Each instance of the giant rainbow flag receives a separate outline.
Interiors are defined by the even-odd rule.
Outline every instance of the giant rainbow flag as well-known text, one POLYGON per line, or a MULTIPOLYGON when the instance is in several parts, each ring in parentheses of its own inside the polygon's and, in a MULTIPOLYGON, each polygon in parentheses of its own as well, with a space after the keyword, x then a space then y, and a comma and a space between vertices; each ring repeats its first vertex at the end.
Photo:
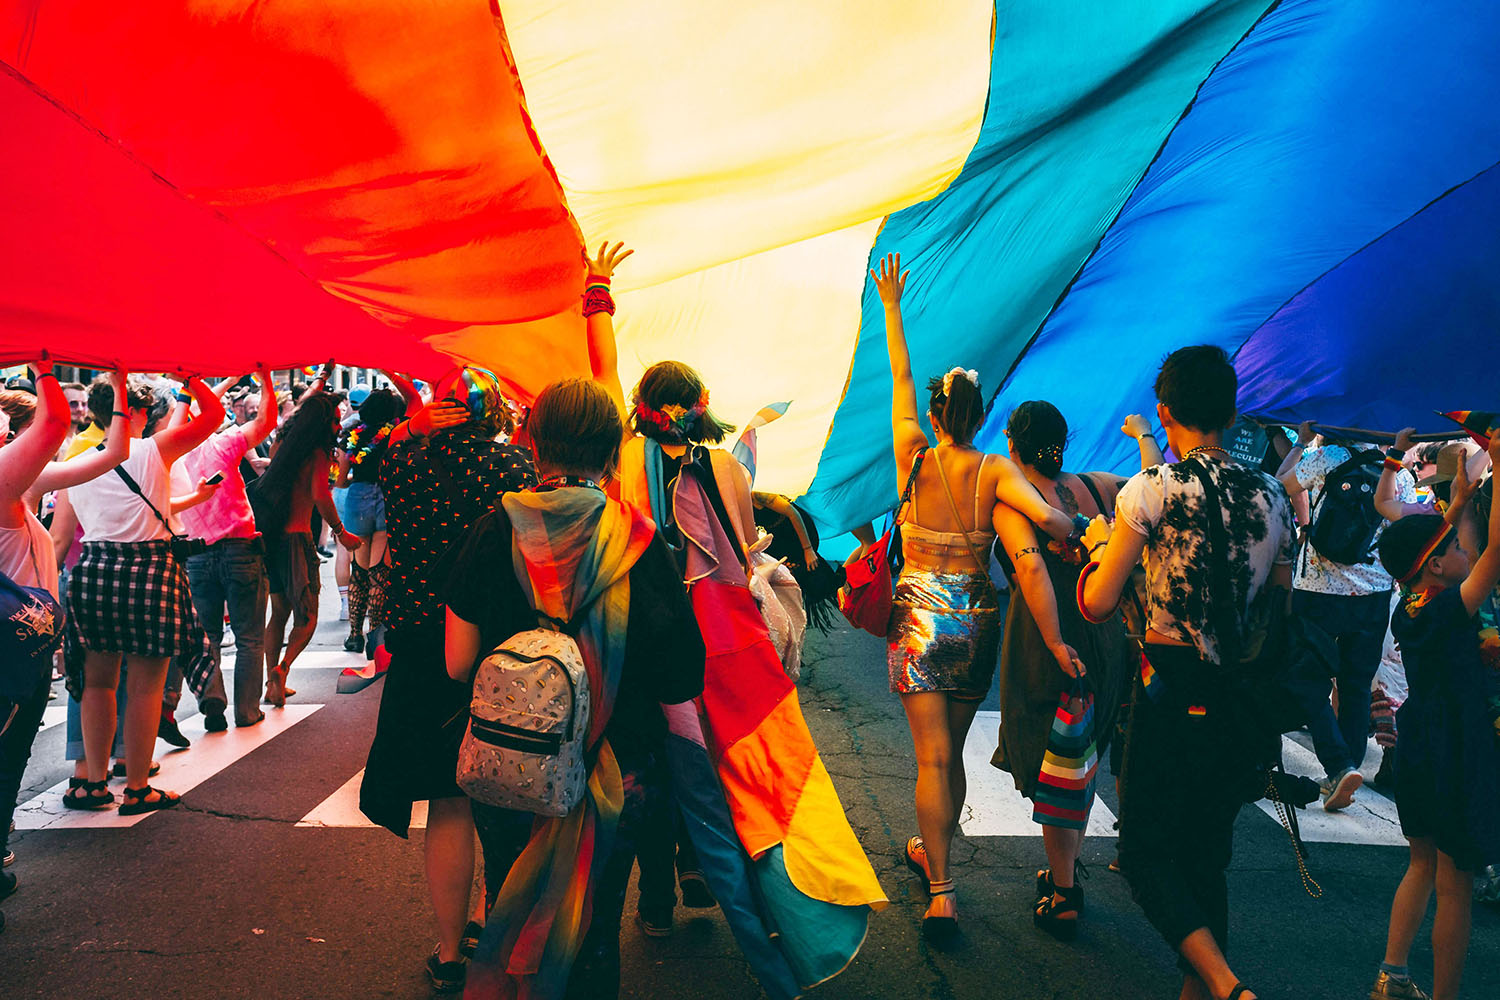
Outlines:
POLYGON ((0 0, 0 226, 0 364, 27 359, 45 347, 64 361, 221 373, 322 361, 404 368, 429 378, 459 358, 494 368, 523 399, 556 377, 587 371, 580 306, 584 246, 619 238, 638 250, 616 277, 623 381, 665 356, 702 370, 720 413, 743 426, 769 400, 791 401, 784 417, 759 431, 757 488, 801 497, 827 533, 869 520, 895 501, 881 311, 865 271, 872 256, 899 249, 912 269, 905 314, 917 373, 976 367, 995 403, 982 443, 998 448, 1005 412, 1022 398, 1052 398, 1073 422, 1069 467, 1128 469, 1131 445, 1114 431, 1125 412, 1150 410, 1150 379, 1162 353, 1190 342, 1216 341, 1237 356, 1245 412, 1285 420, 1446 430, 1435 410, 1496 409, 1492 356, 1500 314, 1500 115, 1500 5, 1434 0, 1419 7, 1393 0, 767 0, 754 4, 542 0, 184 0, 103 5, 72 0, 0 0))

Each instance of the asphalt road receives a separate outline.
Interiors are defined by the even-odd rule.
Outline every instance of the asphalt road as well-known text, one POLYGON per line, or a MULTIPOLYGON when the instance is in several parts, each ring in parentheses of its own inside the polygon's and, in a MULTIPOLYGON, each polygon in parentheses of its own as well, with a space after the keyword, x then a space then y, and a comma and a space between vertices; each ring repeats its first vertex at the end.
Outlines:
MULTIPOLYGON (((163 786, 186 792, 182 807, 123 826, 81 827, 56 819, 48 792, 67 777, 58 699, 39 738, 21 795, 23 826, 11 838, 21 890, 2 905, 9 925, 0 938, 0 998, 421 998, 429 995, 421 965, 435 940, 423 882, 419 830, 408 843, 360 822, 351 794, 365 759, 382 684, 350 696, 333 693, 338 666, 357 660, 339 648, 343 632, 328 603, 307 667, 293 670, 294 706, 246 734, 199 735, 192 750, 170 753, 159 744, 163 786)), ((926 897, 900 863, 900 849, 915 827, 912 799, 915 771, 905 717, 887 688, 880 641, 843 630, 811 638, 801 686, 802 705, 853 824, 879 874, 892 906, 872 918, 865 947, 846 973, 809 994, 820 998, 924 998, 934 1000, 1177 996, 1174 959, 1135 908, 1123 879, 1105 870, 1115 848, 1109 836, 1091 837, 1087 845, 1089 914, 1077 943, 1061 945, 1032 928, 1028 910, 1033 872, 1044 862, 1040 839, 986 761, 994 740, 992 717, 983 717, 971 744, 971 807, 955 851, 964 939, 955 950, 939 952, 922 943, 918 928, 926 897)), ((1262 998, 1364 997, 1382 953, 1388 905, 1406 858, 1377 795, 1361 792, 1371 810, 1346 817, 1304 816, 1325 840, 1311 844, 1310 864, 1325 893, 1315 901, 1302 890, 1285 833, 1262 811, 1249 807, 1240 815, 1231 880, 1233 965, 1262 998)), ((679 911, 671 939, 645 939, 628 920, 622 941, 625 998, 751 1000, 762 996, 717 911, 679 911)), ((1500 910, 1477 905, 1464 997, 1500 998, 1500 910)), ((1419 982, 1431 983, 1430 916, 1411 962, 1419 982)), ((1101 805, 1117 810, 1113 788, 1101 787, 1101 805)), ((187 697, 184 730, 200 724, 187 697)))

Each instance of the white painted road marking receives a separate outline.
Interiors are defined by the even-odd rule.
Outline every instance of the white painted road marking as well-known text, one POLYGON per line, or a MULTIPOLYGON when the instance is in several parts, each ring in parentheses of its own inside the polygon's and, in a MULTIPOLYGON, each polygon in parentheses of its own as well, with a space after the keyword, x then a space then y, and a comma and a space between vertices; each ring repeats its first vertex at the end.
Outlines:
MULTIPOLYGON (((234 727, 223 733, 209 734, 204 731, 202 716, 196 716, 180 725, 183 732, 193 740, 192 748, 184 752, 164 752, 158 755, 162 772, 151 782, 158 787, 180 793, 189 791, 318 711, 323 705, 290 705, 267 712, 265 721, 253 727, 234 727)), ((96 828, 122 828, 131 826, 154 813, 121 817, 115 809, 95 811, 69 810, 61 802, 68 785, 66 779, 17 807, 15 814, 17 830, 96 828)), ((118 803, 123 781, 112 782, 118 803)))
MULTIPOLYGON (((964 747, 963 761, 968 781, 968 793, 960 826, 965 836, 1041 837, 1042 827, 1032 820, 1032 804, 1017 791, 1011 775, 994 767, 990 762, 995 748, 1000 716, 1000 712, 982 711, 977 713, 964 747)), ((1103 801, 1096 798, 1089 820, 1087 836, 1115 837, 1113 827, 1115 816, 1103 801)), ((1100 781, 1109 781, 1108 768, 1101 763, 1100 781)))
MULTIPOLYGON (((1402 834, 1396 806, 1392 800, 1372 789, 1368 783, 1380 761, 1379 753, 1366 754, 1365 785, 1359 789, 1352 804, 1341 812, 1329 813, 1317 801, 1296 813, 1301 835, 1306 842, 1407 846, 1407 841, 1402 834)), ((1314 752, 1293 738, 1283 737, 1283 763, 1287 773, 1322 779, 1324 772, 1314 752)), ((1257 806, 1279 824, 1273 803, 1262 799, 1257 806)))
MULTIPOLYGON (((373 824, 361 812, 358 805, 360 785, 364 775, 364 769, 360 769, 352 778, 305 816, 296 825, 300 827, 343 828, 374 828, 373 824)), ((418 802, 413 804, 410 827, 416 829, 425 829, 427 816, 427 803, 418 802)))

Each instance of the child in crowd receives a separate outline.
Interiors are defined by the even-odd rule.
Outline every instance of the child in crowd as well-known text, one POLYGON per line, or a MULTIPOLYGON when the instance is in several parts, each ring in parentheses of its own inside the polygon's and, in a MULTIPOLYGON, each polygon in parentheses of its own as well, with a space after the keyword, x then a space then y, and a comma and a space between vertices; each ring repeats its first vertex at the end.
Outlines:
MULTIPOLYGON (((1500 857, 1500 673, 1481 648, 1479 610, 1500 580, 1500 511, 1491 506, 1484 543, 1464 530, 1462 508, 1469 497, 1455 492, 1447 517, 1427 514, 1406 517, 1390 526, 1379 542, 1380 561, 1406 591, 1391 623, 1402 652, 1411 693, 1397 714, 1399 762, 1396 775, 1396 798, 1403 832, 1410 843, 1411 862, 1393 900, 1386 953, 1370 997, 1426 1000, 1427 994, 1413 983, 1407 969, 1408 955, 1435 886, 1438 899, 1432 938, 1434 957, 1434 999, 1447 1000, 1457 997, 1469 939, 1474 873, 1500 857)), ((1487 445, 1491 463, 1500 463, 1500 434, 1487 445)))

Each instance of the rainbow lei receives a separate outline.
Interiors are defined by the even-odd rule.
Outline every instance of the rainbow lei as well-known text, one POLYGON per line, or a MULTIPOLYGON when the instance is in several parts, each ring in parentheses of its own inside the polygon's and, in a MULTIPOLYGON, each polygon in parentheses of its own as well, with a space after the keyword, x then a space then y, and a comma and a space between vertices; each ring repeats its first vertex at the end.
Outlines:
POLYGON ((360 465, 388 439, 395 424, 386 424, 379 429, 368 443, 361 447, 359 443, 361 432, 368 430, 367 425, 359 424, 348 433, 345 451, 350 453, 350 465, 360 465))

